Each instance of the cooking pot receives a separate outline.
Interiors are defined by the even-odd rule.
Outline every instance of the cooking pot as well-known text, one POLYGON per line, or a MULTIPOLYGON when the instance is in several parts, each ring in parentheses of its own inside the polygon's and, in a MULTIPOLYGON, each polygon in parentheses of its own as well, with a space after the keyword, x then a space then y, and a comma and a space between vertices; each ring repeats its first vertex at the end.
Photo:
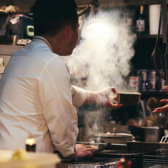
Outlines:
POLYGON ((110 143, 121 144, 126 144, 127 141, 132 141, 133 137, 132 134, 120 133, 101 133, 93 135, 97 138, 102 138, 100 139, 106 143, 110 143))
POLYGON ((117 95, 117 99, 119 104, 128 105, 138 105, 140 103, 141 93, 135 92, 118 92, 117 95))
POLYGON ((159 142, 160 138, 160 134, 159 130, 160 132, 159 127, 153 126, 155 127, 142 127, 143 130, 144 128, 145 142, 159 142))

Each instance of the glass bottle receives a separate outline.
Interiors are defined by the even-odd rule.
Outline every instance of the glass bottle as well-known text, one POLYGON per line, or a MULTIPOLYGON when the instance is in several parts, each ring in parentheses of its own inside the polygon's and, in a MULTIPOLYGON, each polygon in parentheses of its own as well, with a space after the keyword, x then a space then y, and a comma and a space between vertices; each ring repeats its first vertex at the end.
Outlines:
POLYGON ((140 9, 136 22, 136 28, 137 34, 145 34, 145 19, 144 10, 144 6, 142 5, 141 4, 140 9))

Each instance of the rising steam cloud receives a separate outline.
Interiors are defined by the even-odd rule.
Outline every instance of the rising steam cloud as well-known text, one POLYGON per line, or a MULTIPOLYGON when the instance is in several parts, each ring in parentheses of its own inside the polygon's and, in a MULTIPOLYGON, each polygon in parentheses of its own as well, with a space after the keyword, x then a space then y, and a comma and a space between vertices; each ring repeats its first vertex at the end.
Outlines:
POLYGON ((126 77, 129 75, 131 66, 130 63, 131 58, 134 56, 134 50, 133 45, 136 39, 136 35, 132 33, 129 27, 126 22, 126 18, 120 17, 120 12, 114 11, 116 12, 108 12, 99 14, 99 18, 104 19, 106 25, 100 24, 92 29, 88 30, 88 25, 89 19, 85 19, 85 22, 81 32, 82 39, 74 50, 72 55, 66 58, 66 61, 69 68, 71 74, 73 74, 80 71, 80 75, 87 76, 87 85, 84 89, 94 90, 98 90, 102 89, 106 87, 114 87, 120 91, 124 91, 127 87, 126 77))

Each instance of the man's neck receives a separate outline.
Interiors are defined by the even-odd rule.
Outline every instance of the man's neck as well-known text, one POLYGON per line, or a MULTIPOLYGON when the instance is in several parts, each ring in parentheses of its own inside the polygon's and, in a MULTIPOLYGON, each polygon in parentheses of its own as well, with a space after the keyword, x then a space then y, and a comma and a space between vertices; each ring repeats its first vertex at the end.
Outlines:
POLYGON ((48 41, 52 48, 54 53, 59 54, 57 55, 62 55, 62 47, 63 49, 62 45, 63 47, 62 40, 59 36, 61 36, 59 34, 56 36, 52 36, 42 35, 42 37, 43 37, 48 41))

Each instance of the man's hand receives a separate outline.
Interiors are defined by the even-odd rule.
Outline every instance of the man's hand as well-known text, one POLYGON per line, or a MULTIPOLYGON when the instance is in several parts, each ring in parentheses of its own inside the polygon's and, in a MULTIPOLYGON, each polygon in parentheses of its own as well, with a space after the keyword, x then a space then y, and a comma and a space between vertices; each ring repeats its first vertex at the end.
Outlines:
POLYGON ((163 99, 159 101, 166 104, 166 105, 162 107, 157 107, 159 108, 154 109, 153 113, 162 112, 168 112, 168 99, 163 99))
POLYGON ((95 149, 90 146, 87 146, 83 144, 76 144, 75 149, 75 153, 67 157, 70 158, 75 158, 88 157, 92 157, 93 153, 93 152, 95 149))
MULTIPOLYGON (((164 99, 160 100, 161 103, 165 103, 166 105, 162 107, 157 107, 159 108, 154 109, 153 113, 162 112, 167 112, 168 110, 168 99, 164 99)), ((168 86, 165 86, 165 90, 168 95, 168 86)))
POLYGON ((117 99, 117 92, 115 88, 113 87, 110 87, 106 88, 102 90, 95 92, 87 92, 87 98, 86 103, 93 103, 102 105, 113 109, 117 109, 122 107, 124 105, 120 104, 113 104, 112 102, 117 99), (111 93, 113 93, 116 95, 114 96, 110 96, 111 93))

